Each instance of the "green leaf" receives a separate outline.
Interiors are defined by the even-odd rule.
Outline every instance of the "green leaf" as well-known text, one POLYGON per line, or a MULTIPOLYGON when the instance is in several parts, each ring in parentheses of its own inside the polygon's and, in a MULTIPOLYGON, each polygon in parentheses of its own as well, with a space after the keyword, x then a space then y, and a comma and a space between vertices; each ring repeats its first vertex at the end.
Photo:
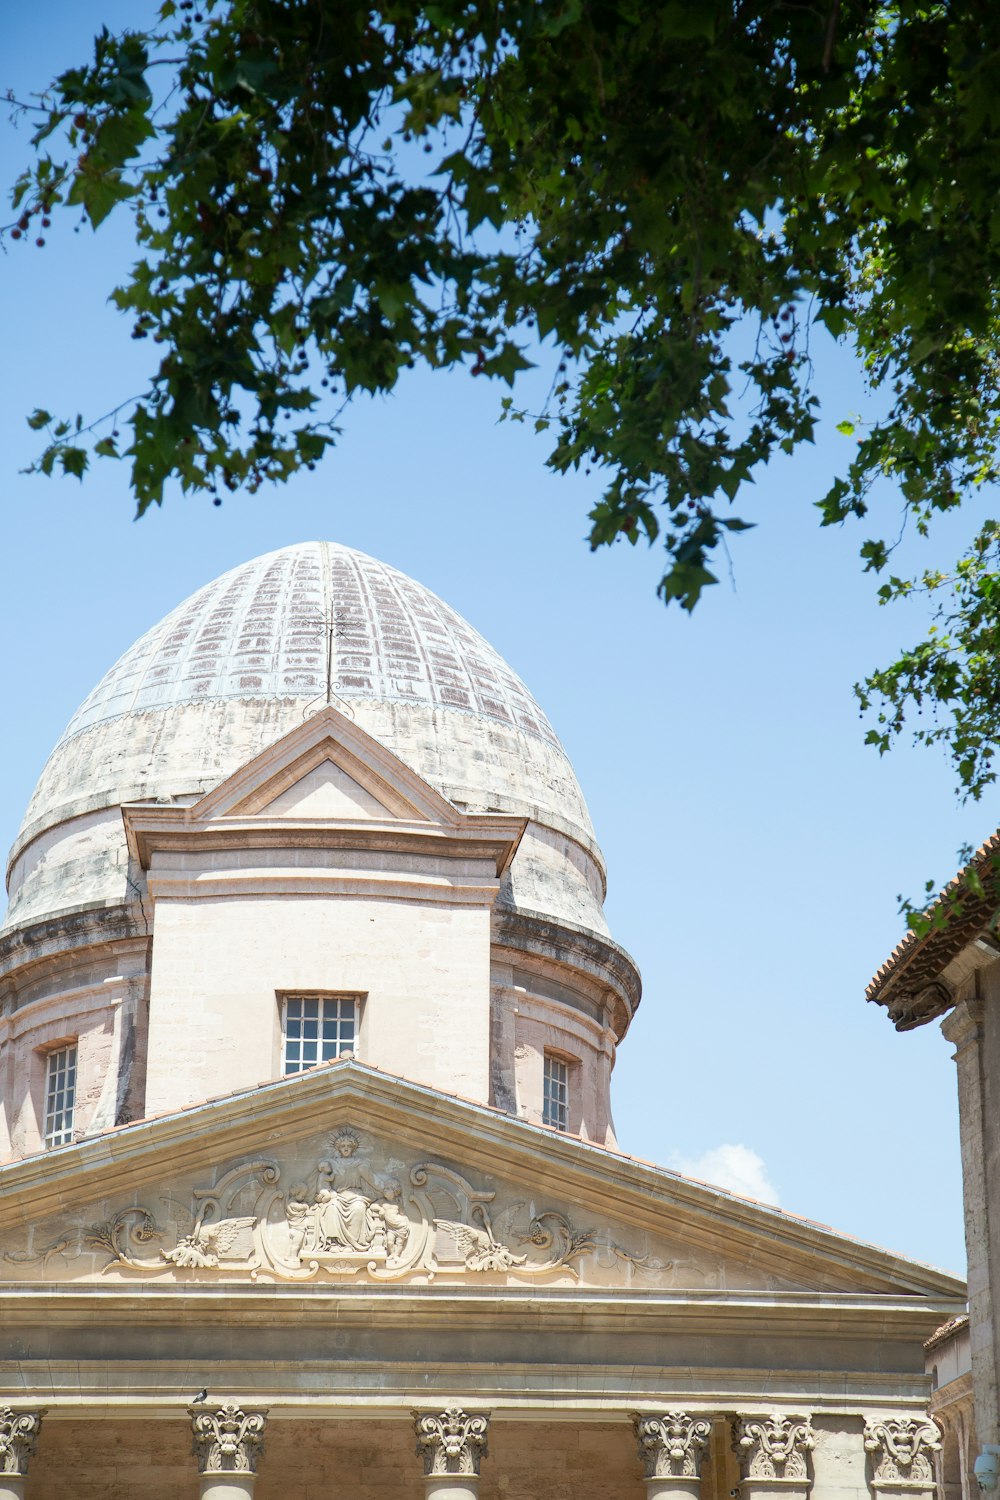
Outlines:
POLYGON ((28 426, 33 430, 39 430, 49 424, 52 420, 51 414, 47 411, 38 407, 27 419, 28 426))
POLYGON ((72 475, 82 480, 84 473, 88 466, 88 456, 85 450, 79 447, 69 446, 64 446, 59 449, 59 458, 64 474, 72 475))

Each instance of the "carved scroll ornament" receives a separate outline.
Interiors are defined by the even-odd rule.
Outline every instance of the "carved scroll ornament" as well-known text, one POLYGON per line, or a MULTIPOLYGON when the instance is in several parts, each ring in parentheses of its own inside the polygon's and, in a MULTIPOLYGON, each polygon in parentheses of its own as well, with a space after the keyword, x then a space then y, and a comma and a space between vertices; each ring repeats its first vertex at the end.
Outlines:
POLYGON ((18 1411, 5 1407, 0 1409, 0 1474, 22 1476, 27 1474, 29 1460, 36 1450, 37 1440, 44 1411, 18 1411))
POLYGON ((659 1416, 634 1415, 633 1423, 637 1441, 639 1458, 643 1462, 646 1479, 678 1477, 696 1479, 700 1476, 702 1458, 711 1433, 711 1423, 705 1419, 692 1417, 682 1411, 668 1411, 659 1416))
POLYGON ((791 1417, 778 1413, 768 1416, 737 1419, 733 1448, 739 1458, 744 1479, 778 1479, 803 1481, 808 1478, 806 1456, 816 1445, 809 1418, 791 1417))
POLYGON ((438 1414, 413 1413, 418 1455, 423 1455, 425 1476, 452 1474, 468 1476, 479 1476, 481 1459, 487 1455, 487 1434, 489 1419, 488 1414, 470 1414, 457 1407, 450 1407, 438 1414))
POLYGON ((225 1174, 214 1188, 195 1191, 194 1226, 176 1244, 161 1251, 161 1261, 185 1270, 248 1270, 254 1277, 269 1273, 288 1280, 365 1275, 374 1280, 391 1280, 418 1273, 428 1279, 447 1272, 512 1273, 529 1278, 562 1270, 577 1276, 574 1263, 596 1247, 592 1231, 577 1231, 562 1214, 549 1209, 517 1219, 518 1204, 503 1213, 504 1229, 490 1217, 496 1193, 479 1189, 457 1170, 439 1163, 419 1162, 411 1167, 404 1185, 393 1172, 377 1171, 367 1161, 358 1133, 343 1129, 333 1139, 331 1156, 319 1160, 308 1181, 294 1183, 285 1193, 277 1187, 282 1171, 274 1161, 249 1162, 225 1174))
POLYGON ((215 1408, 188 1408, 192 1421, 193 1442, 192 1449, 198 1459, 199 1473, 208 1474, 229 1472, 254 1473, 264 1448, 264 1433, 267 1411, 247 1411, 234 1404, 225 1404, 215 1408))
POLYGON ((908 1484, 916 1488, 932 1488, 934 1483, 931 1454, 940 1449, 940 1433, 936 1424, 927 1416, 915 1418, 889 1418, 868 1423, 864 1431, 865 1450, 872 1455, 874 1486, 908 1484))
POLYGON ((195 1188, 186 1202, 164 1195, 167 1211, 158 1221, 151 1208, 134 1202, 113 1212, 105 1220, 45 1239, 43 1225, 30 1232, 29 1248, 5 1251, 1 1259, 13 1264, 92 1258, 96 1250, 107 1257, 101 1271, 124 1275, 211 1274, 285 1281, 363 1277, 372 1282, 411 1279, 428 1282, 440 1276, 500 1276, 518 1280, 552 1277, 579 1278, 581 1261, 591 1256, 598 1272, 614 1264, 654 1276, 670 1270, 673 1263, 622 1248, 609 1229, 578 1228, 559 1210, 519 1200, 497 1205, 497 1191, 478 1186, 458 1169, 441 1161, 405 1162, 388 1154, 386 1146, 347 1128, 329 1138, 328 1154, 309 1164, 299 1157, 285 1187, 285 1165, 270 1159, 246 1157, 220 1169, 210 1186, 195 1188))

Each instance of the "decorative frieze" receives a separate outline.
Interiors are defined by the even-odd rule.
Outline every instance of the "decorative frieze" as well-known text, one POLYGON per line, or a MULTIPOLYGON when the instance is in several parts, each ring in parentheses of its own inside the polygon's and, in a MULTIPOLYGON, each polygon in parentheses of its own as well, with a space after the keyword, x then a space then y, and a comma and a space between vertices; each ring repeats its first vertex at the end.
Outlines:
POLYGON ((36 1450, 37 1440, 44 1411, 18 1411, 8 1407, 0 1408, 0 1475, 22 1476, 27 1474, 29 1460, 36 1450))
POLYGON ((934 1480, 932 1454, 940 1450, 940 1430, 931 1418, 923 1417, 887 1418, 869 1422, 864 1429, 864 1447, 872 1457, 873 1487, 905 1487, 922 1490, 933 1488, 934 1480))
POLYGON ((476 1184, 453 1165, 425 1159, 406 1164, 385 1145, 345 1127, 328 1138, 327 1153, 309 1163, 299 1160, 292 1170, 275 1160, 247 1158, 219 1168, 210 1186, 194 1188, 188 1215, 180 1198, 169 1198, 173 1231, 158 1224, 150 1208, 134 1203, 96 1224, 37 1249, 5 1253, 7 1261, 28 1263, 53 1256, 75 1259, 94 1247, 106 1251, 112 1269, 152 1276, 184 1272, 255 1278, 261 1273, 287 1281, 358 1278, 377 1281, 494 1274, 522 1280, 555 1276, 577 1280, 581 1262, 592 1256, 597 1266, 627 1266, 633 1272, 655 1275, 670 1270, 673 1263, 621 1247, 607 1230, 579 1229, 557 1208, 531 1207, 520 1197, 499 1206, 496 1191, 476 1184), (167 1242, 153 1253, 147 1248, 154 1238, 167 1242))
POLYGON ((199 1473, 203 1475, 234 1473, 254 1474, 263 1451, 267 1411, 245 1410, 234 1404, 225 1404, 215 1408, 189 1408, 193 1434, 193 1451, 198 1459, 199 1473))
POLYGON ((479 1476, 481 1459, 487 1455, 487 1435, 489 1415, 480 1413, 469 1413, 454 1405, 437 1414, 413 1412, 418 1453, 423 1457, 425 1476, 444 1475, 479 1476))
POLYGON ((279 1160, 249 1153, 205 1168, 202 1180, 162 1183, 158 1200, 104 1201, 99 1222, 53 1217, 25 1227, 0 1247, 0 1275, 11 1265, 19 1278, 38 1265, 48 1280, 97 1273, 123 1279, 236 1280, 411 1282, 423 1284, 436 1279, 505 1281, 514 1285, 537 1281, 619 1284, 647 1278, 662 1285, 715 1286, 724 1283, 723 1258, 673 1260, 645 1241, 623 1244, 622 1225, 578 1223, 562 1205, 549 1204, 510 1183, 497 1183, 448 1160, 420 1158, 369 1131, 342 1128, 313 1138, 279 1160))
POLYGON ((776 1413, 766 1416, 741 1418, 736 1422, 733 1448, 740 1461, 743 1481, 790 1481, 800 1485, 808 1480, 807 1455, 816 1445, 810 1419, 776 1413))
POLYGON ((646 1479, 682 1478, 697 1479, 700 1474, 702 1459, 711 1434, 711 1424, 707 1419, 693 1417, 681 1411, 668 1411, 658 1416, 635 1415, 633 1419, 639 1457, 643 1464, 646 1479))

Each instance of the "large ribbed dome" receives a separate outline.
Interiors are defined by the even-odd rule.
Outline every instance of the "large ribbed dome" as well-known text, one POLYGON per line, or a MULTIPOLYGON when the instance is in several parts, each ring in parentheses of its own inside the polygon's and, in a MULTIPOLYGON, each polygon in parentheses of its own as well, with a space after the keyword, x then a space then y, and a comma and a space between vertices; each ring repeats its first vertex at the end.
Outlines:
POLYGON ((82 906, 114 904, 124 899, 127 870, 119 809, 123 803, 155 799, 188 800, 202 794, 329 699, 452 800, 468 808, 519 812, 534 819, 543 844, 577 875, 571 890, 525 848, 517 903, 603 932, 601 881, 589 816, 571 767, 547 719, 522 682, 478 632, 430 591, 390 566, 336 543, 312 542, 281 549, 240 566, 199 590, 129 648, 80 706, 45 766, 11 855, 7 928, 82 906))
POLYGON ((353 549, 322 542, 301 544, 265 555, 224 574, 182 603, 120 658, 74 715, 59 745, 97 724, 127 715, 216 699, 325 698, 328 666, 333 694, 338 698, 405 702, 478 714, 557 746, 555 734, 525 686, 481 635, 434 594, 401 572, 353 549))

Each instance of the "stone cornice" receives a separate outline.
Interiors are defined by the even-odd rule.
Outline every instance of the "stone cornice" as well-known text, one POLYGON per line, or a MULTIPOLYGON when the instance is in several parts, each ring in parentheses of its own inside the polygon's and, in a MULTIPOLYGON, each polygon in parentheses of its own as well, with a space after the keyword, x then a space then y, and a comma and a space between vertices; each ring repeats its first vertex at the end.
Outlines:
POLYGON ((618 1040, 622 1039, 641 1000, 642 986, 638 968, 628 952, 608 938, 600 937, 586 929, 552 919, 541 914, 497 905, 492 916, 492 940, 499 946, 585 971, 593 978, 609 986, 619 1003, 616 1007, 615 1028, 618 1040))
POLYGON ((5 1326, 33 1325, 44 1310, 53 1326, 61 1322, 153 1327, 196 1322, 199 1326, 262 1327, 302 1316, 311 1324, 369 1329, 376 1317, 382 1326, 437 1326, 481 1328, 488 1321, 528 1330, 543 1321, 551 1331, 648 1331, 654 1323, 697 1334, 725 1327, 744 1332, 836 1337, 907 1338, 917 1335, 946 1302, 876 1294, 750 1291, 729 1292, 716 1289, 639 1290, 634 1288, 546 1287, 543 1298, 531 1287, 384 1286, 380 1287, 228 1283, 217 1285, 142 1282, 6 1283, 3 1289, 5 1326))
POLYGON ((114 1193, 132 1193, 144 1181, 215 1163, 228 1152, 245 1153, 248 1139, 296 1138, 317 1129, 374 1118, 379 1129, 427 1154, 452 1155, 458 1148, 465 1163, 506 1178, 529 1176, 535 1190, 578 1200, 590 1212, 677 1237, 752 1264, 765 1264, 776 1275, 829 1290, 847 1287, 949 1299, 936 1323, 924 1327, 923 1338, 959 1309, 965 1286, 955 1277, 837 1234, 828 1229, 656 1167, 344 1059, 291 1078, 274 1081, 162 1117, 140 1122, 0 1168, 0 1225, 26 1225, 75 1203, 114 1193))
POLYGON ((91 947, 148 945, 150 940, 145 916, 140 905, 135 903, 130 905, 86 906, 14 928, 0 934, 0 978, 21 969, 41 972, 46 962, 54 967, 65 960, 67 955, 79 955, 91 947))
MULTIPOLYGON (((616 1366, 577 1362, 569 1351, 559 1362, 434 1359, 427 1355, 387 1362, 366 1357, 348 1360, 303 1356, 301 1351, 287 1358, 250 1354, 235 1367, 231 1359, 199 1360, 198 1373, 246 1404, 279 1405, 283 1416, 327 1414, 408 1418, 417 1390, 422 1402, 447 1401, 459 1388, 470 1407, 491 1407, 495 1419, 518 1421, 537 1416, 581 1422, 621 1420, 624 1426, 632 1412, 656 1414, 665 1403, 681 1405, 692 1414, 739 1410, 772 1410, 778 1405, 834 1414, 876 1416, 886 1409, 920 1415, 926 1408, 926 1376, 867 1370, 859 1372, 774 1365, 737 1369, 700 1362, 692 1369, 631 1362, 616 1366)), ((183 1408, 190 1398, 190 1359, 134 1358, 120 1365, 116 1360, 84 1358, 77 1352, 64 1360, 52 1353, 35 1362, 25 1358, 0 1364, 2 1379, 18 1388, 19 1399, 84 1418, 129 1408, 129 1415, 163 1414, 165 1402, 183 1408)))
POLYGON ((215 854, 237 851, 313 850, 346 852, 369 851, 438 859, 487 861, 498 878, 508 867, 528 821, 522 818, 470 814, 460 826, 442 827, 418 821, 360 819, 355 821, 235 818, 202 823, 189 816, 191 810, 143 805, 122 808, 130 852, 147 871, 155 854, 215 854))

